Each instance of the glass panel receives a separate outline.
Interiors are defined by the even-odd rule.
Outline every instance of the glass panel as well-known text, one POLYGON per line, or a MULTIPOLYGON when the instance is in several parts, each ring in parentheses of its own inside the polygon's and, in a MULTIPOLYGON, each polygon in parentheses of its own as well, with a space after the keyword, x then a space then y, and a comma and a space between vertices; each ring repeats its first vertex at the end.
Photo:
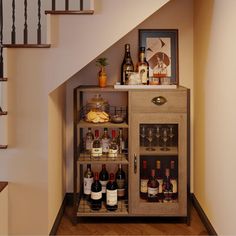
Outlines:
POLYGON ((140 124, 139 130, 140 134, 140 200, 150 202, 178 202, 178 135, 179 130, 178 124, 140 124))

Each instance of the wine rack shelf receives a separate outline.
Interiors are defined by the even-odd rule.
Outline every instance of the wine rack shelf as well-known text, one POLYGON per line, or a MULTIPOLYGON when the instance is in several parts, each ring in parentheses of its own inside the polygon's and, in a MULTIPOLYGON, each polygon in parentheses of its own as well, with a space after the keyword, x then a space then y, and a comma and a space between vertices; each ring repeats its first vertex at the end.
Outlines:
POLYGON ((83 153, 81 153, 78 159, 78 163, 81 164, 86 164, 90 163, 99 164, 103 163, 106 164, 112 163, 117 164, 127 164, 129 163, 127 159, 127 155, 123 154, 118 154, 118 156, 114 158, 108 157, 107 155, 103 155, 100 157, 93 157, 89 154, 83 153))
POLYGON ((78 128, 101 128, 99 127, 106 128, 127 128, 129 127, 127 123, 123 122, 125 123, 113 123, 109 122, 103 123, 93 123, 87 122, 83 120, 80 120, 78 124, 78 128))
POLYGON ((154 149, 151 151, 147 150, 148 147, 140 147, 140 155, 145 156, 163 156, 178 155, 178 148, 176 147, 168 147, 168 150, 162 150, 162 147, 158 147, 160 146, 156 147, 151 147, 154 149))
POLYGON ((117 210, 113 211, 110 211, 106 209, 104 201, 102 204, 102 208, 100 210, 96 211, 91 209, 90 204, 87 200, 83 199, 81 199, 79 203, 78 209, 77 216, 127 216, 128 214, 128 200, 119 200, 118 202, 118 206, 117 210))

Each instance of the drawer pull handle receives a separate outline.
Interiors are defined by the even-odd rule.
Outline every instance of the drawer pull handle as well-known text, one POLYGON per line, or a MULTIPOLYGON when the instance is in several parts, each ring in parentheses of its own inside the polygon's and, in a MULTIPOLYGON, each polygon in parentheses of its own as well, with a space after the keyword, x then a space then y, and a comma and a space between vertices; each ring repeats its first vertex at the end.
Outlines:
POLYGON ((166 98, 162 96, 160 96, 153 98, 152 101, 154 104, 160 106, 158 105, 162 105, 166 103, 167 101, 167 99, 166 98))

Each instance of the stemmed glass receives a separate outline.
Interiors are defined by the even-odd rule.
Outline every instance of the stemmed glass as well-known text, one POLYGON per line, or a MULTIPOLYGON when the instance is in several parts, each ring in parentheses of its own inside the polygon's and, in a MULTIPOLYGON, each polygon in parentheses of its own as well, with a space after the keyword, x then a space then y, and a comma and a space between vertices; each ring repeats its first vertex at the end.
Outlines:
POLYGON ((152 147, 152 143, 154 136, 153 129, 152 128, 148 128, 147 130, 147 134, 146 137, 149 143, 149 147, 148 147, 145 149, 149 151, 153 151, 156 150, 152 147))
POLYGON ((144 146, 144 143, 146 135, 146 130, 144 125, 143 124, 140 128, 140 132, 141 142, 141 146, 144 146))
POLYGON ((173 126, 169 126, 169 132, 170 142, 170 146, 173 146, 173 142, 174 132, 174 127, 173 126))
POLYGON ((170 150, 167 146, 167 141, 169 137, 168 134, 168 128, 163 128, 162 139, 164 143, 163 147, 160 149, 163 151, 169 151, 170 150))
POLYGON ((161 137, 160 128, 158 124, 156 127, 156 134, 155 135, 157 139, 157 147, 159 145, 160 141, 160 135, 161 137))

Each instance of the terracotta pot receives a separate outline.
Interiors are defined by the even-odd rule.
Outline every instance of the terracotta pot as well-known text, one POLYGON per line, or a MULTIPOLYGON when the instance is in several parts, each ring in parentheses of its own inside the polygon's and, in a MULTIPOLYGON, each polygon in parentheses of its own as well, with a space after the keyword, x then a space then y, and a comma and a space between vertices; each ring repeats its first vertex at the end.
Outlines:
POLYGON ((107 75, 105 69, 105 67, 102 67, 99 73, 99 79, 98 77, 99 83, 99 87, 103 88, 106 87, 107 83, 107 75))

